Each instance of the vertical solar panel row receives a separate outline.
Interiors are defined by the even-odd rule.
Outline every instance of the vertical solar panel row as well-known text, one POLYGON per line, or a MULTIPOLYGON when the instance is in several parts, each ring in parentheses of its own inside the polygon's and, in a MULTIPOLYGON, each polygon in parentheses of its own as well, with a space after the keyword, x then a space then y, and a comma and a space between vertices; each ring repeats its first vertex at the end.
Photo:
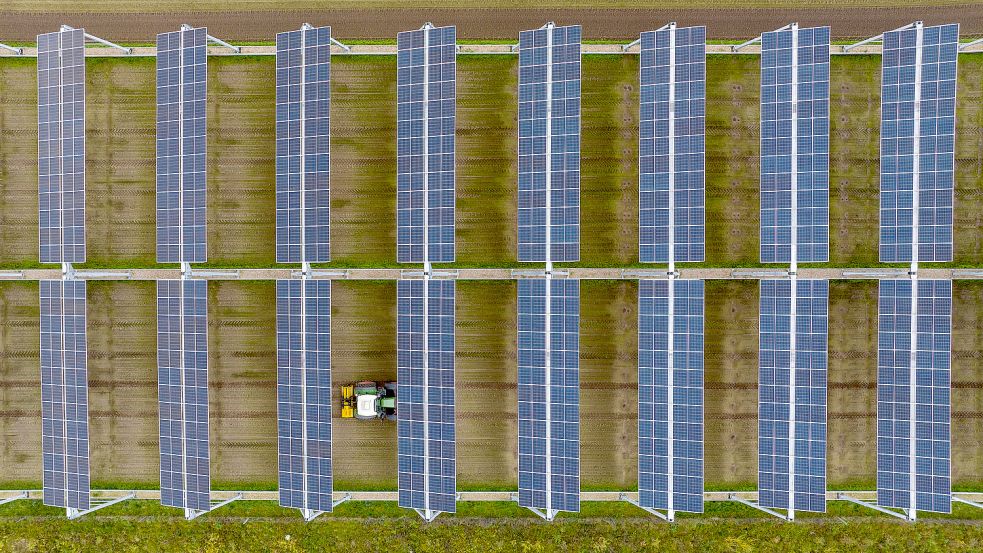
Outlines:
POLYGON ((84 263, 86 258, 85 241, 85 86, 84 33, 81 28, 38 35, 38 129, 39 229, 40 259, 41 263, 84 263))
POLYGON ((330 280, 277 280, 277 383, 279 489, 281 506, 324 512, 331 512, 333 490, 331 444, 331 349, 330 330, 331 284, 330 280))
POLYGON ((398 284, 397 335, 398 346, 397 357, 397 410, 399 506, 432 511, 455 512, 456 478, 454 366, 455 346, 455 283, 451 280, 399 280, 398 284))
POLYGON ((954 172, 954 139, 957 63, 959 31, 957 24, 923 28, 919 26, 883 33, 881 98, 881 197, 880 262, 913 262, 913 237, 916 241, 918 262, 943 262, 952 260, 952 225, 954 172))
POLYGON ((640 45, 639 199, 640 203, 639 254, 641 262, 669 262, 671 242, 674 261, 695 262, 704 261, 705 181, 705 100, 706 90, 705 27, 670 28, 642 33, 640 45))
POLYGON ((399 263, 453 262, 455 258, 455 121, 456 99, 456 26, 429 28, 399 33, 397 39, 397 259, 399 263))
POLYGON ((519 502, 521 506, 548 510, 579 511, 580 474, 579 397, 579 280, 528 279, 518 281, 518 347, 519 473, 519 502))
POLYGON ((644 507, 694 512, 703 512, 703 322, 704 288, 701 280, 640 280, 639 286, 639 504, 644 507), (672 305, 670 317, 670 290, 672 294, 672 305), (672 388, 670 397, 670 371, 672 388), (670 324, 672 332, 670 345, 670 324))
POLYGON ((207 261, 206 242, 206 83, 207 71, 206 28, 197 28, 165 33, 157 35, 157 261, 161 263, 198 263, 207 261))
POLYGON ((207 282, 202 280, 159 280, 157 284, 158 364, 160 440, 161 500, 163 505, 205 511, 210 509, 209 452, 208 441, 207 316, 207 282))
POLYGON ((519 42, 519 70, 518 237, 518 260, 530 262, 554 262, 577 261, 579 257, 580 185, 580 134, 581 26, 549 27, 521 32, 519 42))
POLYGON ((825 512, 825 497, 828 289, 828 282, 824 280, 762 280, 760 284, 759 418, 759 502, 763 507, 825 512), (790 492, 795 495, 790 506, 790 492), (793 293, 795 297, 794 312, 792 302, 793 293))
POLYGON ((939 512, 951 512, 951 429, 950 397, 951 389, 950 357, 951 353, 951 280, 917 280, 917 299, 913 300, 911 280, 881 280, 879 297, 878 404, 878 432, 877 503, 883 506, 939 512), (917 310, 914 338, 912 334, 913 306, 917 310), (915 504, 911 502, 914 490, 915 504))
POLYGON ((278 263, 330 262, 330 49, 331 27, 318 27, 280 33, 276 37, 276 258, 278 263))
POLYGON ((82 281, 63 281, 41 280, 40 285, 40 310, 42 421, 43 501, 45 505, 84 510, 90 507, 90 486, 88 432, 86 315, 86 283, 82 281))
POLYGON ((793 28, 762 34, 761 73, 761 261, 765 263, 824 262, 828 260, 829 226, 829 62, 830 29, 826 27, 800 29, 793 28))

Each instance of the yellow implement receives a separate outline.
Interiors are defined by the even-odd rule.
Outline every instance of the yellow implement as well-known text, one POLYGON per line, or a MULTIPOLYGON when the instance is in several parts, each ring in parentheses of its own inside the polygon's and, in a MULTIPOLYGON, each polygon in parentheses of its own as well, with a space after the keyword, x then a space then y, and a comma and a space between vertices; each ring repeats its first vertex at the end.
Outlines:
POLYGON ((355 406, 354 385, 346 385, 341 387, 342 401, 341 418, 353 418, 355 410, 354 411, 355 406))

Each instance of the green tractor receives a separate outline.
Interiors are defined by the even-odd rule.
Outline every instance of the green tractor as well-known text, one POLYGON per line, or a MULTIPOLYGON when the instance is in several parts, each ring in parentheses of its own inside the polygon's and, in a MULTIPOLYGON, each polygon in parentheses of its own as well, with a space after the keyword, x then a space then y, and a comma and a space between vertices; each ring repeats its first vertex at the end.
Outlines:
POLYGON ((380 419, 385 420, 396 420, 396 382, 389 382, 360 381, 356 383, 342 386, 342 418, 354 418, 362 420, 380 419))

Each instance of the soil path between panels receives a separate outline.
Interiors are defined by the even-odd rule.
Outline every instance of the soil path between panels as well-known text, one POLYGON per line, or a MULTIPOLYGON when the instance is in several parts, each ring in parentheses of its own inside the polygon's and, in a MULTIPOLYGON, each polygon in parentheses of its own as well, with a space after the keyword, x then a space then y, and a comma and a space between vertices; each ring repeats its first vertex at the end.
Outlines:
POLYGON ((681 25, 707 25, 709 38, 748 38, 798 20, 801 26, 831 25, 835 37, 868 37, 920 19, 929 24, 959 22, 964 35, 983 33, 983 11, 976 5, 955 6, 879 8, 743 9, 523 9, 501 8, 469 9, 363 9, 240 11, 232 16, 226 11, 145 12, 123 13, 25 12, 6 13, 0 20, 0 36, 9 41, 34 41, 38 33, 56 30, 61 23, 85 28, 89 32, 114 41, 151 41, 157 33, 176 29, 183 23, 209 27, 210 34, 228 40, 272 40, 276 32, 297 28, 303 23, 332 26, 334 34, 340 38, 394 38, 397 32, 418 27, 428 20, 438 24, 457 24, 459 39, 515 39, 521 30, 536 28, 550 20, 561 24, 583 24, 586 39, 635 37, 639 32, 657 28, 669 21, 676 21, 681 25))

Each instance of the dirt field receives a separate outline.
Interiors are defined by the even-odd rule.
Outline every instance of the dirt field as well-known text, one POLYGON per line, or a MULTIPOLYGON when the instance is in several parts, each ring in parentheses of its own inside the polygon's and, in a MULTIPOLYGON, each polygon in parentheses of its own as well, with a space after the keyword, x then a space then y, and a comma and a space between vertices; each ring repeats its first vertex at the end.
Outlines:
POLYGON ((57 29, 60 24, 67 23, 110 40, 148 42, 158 33, 177 28, 182 22, 208 27, 211 34, 229 40, 271 41, 276 32, 297 28, 304 22, 319 25, 332 25, 334 34, 341 39, 373 38, 393 39, 397 32, 418 27, 427 21, 457 25, 459 39, 516 39, 520 30, 537 28, 549 20, 564 24, 583 24, 585 38, 632 40, 642 31, 658 28, 671 20, 683 25, 706 25, 711 38, 748 38, 797 20, 802 26, 831 25, 835 37, 868 37, 920 19, 929 24, 959 22, 963 36, 983 34, 983 12, 969 2, 962 4, 921 2, 923 7, 911 8, 911 3, 893 0, 874 6, 854 0, 846 7, 817 6, 804 0, 794 10, 784 3, 775 7, 751 8, 734 0, 724 3, 684 4, 671 7, 661 3, 646 6, 621 3, 621 8, 594 3, 573 7, 543 9, 539 6, 518 8, 502 3, 482 4, 478 10, 455 7, 392 7, 377 9, 340 8, 333 4, 320 10, 298 2, 286 9, 278 3, 273 9, 270 2, 261 7, 239 6, 234 18, 229 16, 227 4, 218 9, 197 3, 167 10, 144 3, 128 3, 127 9, 96 13, 76 4, 50 6, 43 12, 28 0, 18 0, 22 7, 0 17, 0 36, 9 41, 34 41, 37 34, 57 29))
MULTIPOLYGON (((89 59, 88 64, 87 136, 89 267, 137 267, 154 265, 153 60, 89 59)), ((273 61, 271 57, 212 58, 209 83, 209 259, 212 266, 269 266, 274 264, 273 61)), ((332 248, 335 267, 392 266, 395 255, 395 70, 393 57, 360 56, 334 59, 332 146, 332 248)), ((515 58, 463 56, 459 59, 458 160, 458 266, 515 266, 515 58)), ((630 56, 588 56, 584 59, 581 266, 629 266, 637 264, 637 59, 630 56)), ((726 266, 758 264, 758 60, 756 56, 711 56, 708 60, 707 116, 707 265, 726 266)), ((831 262, 838 266, 870 266, 877 263, 877 247, 869 238, 877 235, 878 183, 879 60, 874 56, 834 57, 831 109, 831 262)), ((0 266, 32 266, 37 253, 36 140, 34 62, 4 58, 0 66, 0 266)), ((956 210, 956 265, 979 265, 983 252, 983 130, 983 53, 960 57, 956 210)))
MULTIPOLYGON (((154 285, 146 282, 91 282, 89 286, 89 330, 91 452, 93 485, 154 486, 158 477, 154 285)), ((273 282, 213 282, 209 284, 210 391, 212 475, 215 488, 276 487, 275 331, 273 282)), ((515 282, 460 282, 457 297, 458 472, 460 489, 503 489, 517 485, 515 282)), ((637 416, 636 283, 628 281, 583 281, 581 299, 582 476, 584 489, 629 489, 635 484, 637 416)), ((706 481, 709 489, 753 485, 756 480, 757 422, 757 283, 750 281, 708 281, 706 287, 706 481)), ((830 288, 829 409, 828 471, 830 487, 853 485, 872 486, 876 468, 876 282, 837 281, 830 288)), ((0 484, 36 485, 40 478, 40 418, 37 284, 0 282, 0 461, 6 470, 0 484)), ((333 378, 335 385, 360 379, 395 380, 395 282, 347 282, 333 284, 333 378)), ((983 396, 981 392, 983 339, 983 283, 959 281, 954 289, 953 354, 953 469, 955 485, 974 486, 983 480, 983 396)), ((392 488, 396 479, 395 424, 334 419, 334 449, 336 488, 392 488)))

